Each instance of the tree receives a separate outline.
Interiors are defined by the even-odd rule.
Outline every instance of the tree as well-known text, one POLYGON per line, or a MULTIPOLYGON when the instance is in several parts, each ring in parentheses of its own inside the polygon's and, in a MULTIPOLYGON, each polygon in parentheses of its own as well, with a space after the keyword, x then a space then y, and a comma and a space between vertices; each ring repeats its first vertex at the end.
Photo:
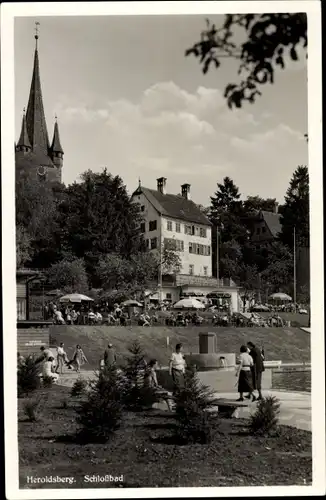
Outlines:
POLYGON ((16 265, 17 269, 22 267, 27 263, 31 261, 32 255, 31 240, 30 236, 27 231, 22 224, 16 225, 16 265))
POLYGON ((191 54, 200 59, 203 72, 206 74, 212 64, 218 69, 221 65, 221 58, 228 57, 236 59, 239 63, 238 73, 241 77, 240 83, 229 83, 225 89, 224 95, 230 108, 235 107, 240 108, 244 101, 255 102, 256 97, 261 95, 261 85, 274 82, 274 74, 276 67, 284 69, 286 58, 289 57, 295 61, 299 59, 297 50, 301 47, 307 49, 307 17, 305 13, 282 13, 246 14, 226 15, 222 26, 218 28, 208 20, 206 28, 201 34, 201 40, 186 51, 186 57, 191 54), (238 46, 234 39, 241 38, 241 32, 244 42, 238 46))
POLYGON ((153 254, 149 252, 140 252, 128 258, 115 254, 110 254, 100 257, 96 271, 96 274, 102 288, 106 291, 116 291, 128 297, 136 295, 140 296, 151 285, 153 281, 157 281, 157 261, 153 254))
POLYGON ((264 199, 259 196, 248 196, 246 200, 243 202, 243 206, 245 213, 249 214, 260 211, 274 211, 276 204, 276 199, 274 198, 270 198, 264 199))
MULTIPOLYGON (((181 268, 182 262, 181 264, 181 259, 179 254, 177 251, 176 241, 172 239, 168 240, 166 239, 162 245, 162 263, 158 262, 157 266, 162 265, 162 274, 175 274, 179 272, 181 268)), ((159 259, 160 258, 156 253, 155 259, 159 259)))
MULTIPOLYGON (((141 220, 139 206, 131 201, 122 179, 118 176, 113 177, 106 169, 102 173, 85 172, 81 177, 81 183, 74 183, 67 188, 65 202, 60 205, 61 225, 61 247, 72 254, 79 258, 85 258, 87 270, 91 276, 96 275, 95 271, 100 258, 107 254, 118 254, 126 258, 140 251, 144 245, 142 236, 139 230, 141 220)), ((92 281, 92 286, 97 287, 98 283, 92 281)))
POLYGON ((74 293, 72 292, 85 293, 88 289, 88 282, 84 259, 69 260, 65 259, 54 264, 53 263, 46 273, 49 284, 54 288, 63 290, 66 293, 74 293))
POLYGON ((294 241, 294 227, 296 230, 296 242, 297 246, 309 246, 309 176, 307 166, 299 166, 294 173, 285 197, 285 202, 280 211, 280 220, 282 227, 280 237, 281 241, 293 249, 294 241))
POLYGON ((59 225, 58 216, 58 206, 61 202, 63 196, 64 188, 60 185, 52 186, 46 183, 36 181, 32 175, 26 172, 18 171, 16 177, 16 226, 20 228, 17 237, 17 245, 23 244, 21 238, 24 238, 25 246, 29 238, 29 247, 30 263, 31 267, 47 267, 53 262, 60 258, 60 247, 57 238, 59 225))

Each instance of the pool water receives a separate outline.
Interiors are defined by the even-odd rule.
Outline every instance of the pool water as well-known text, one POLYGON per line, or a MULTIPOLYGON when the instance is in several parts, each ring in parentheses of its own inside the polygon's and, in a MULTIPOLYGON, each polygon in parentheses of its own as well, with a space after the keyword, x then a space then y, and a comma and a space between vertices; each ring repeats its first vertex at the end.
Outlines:
POLYGON ((273 370, 272 377, 272 385, 273 389, 280 389, 289 391, 306 392, 311 392, 311 371, 301 371, 290 371, 274 372, 273 370))

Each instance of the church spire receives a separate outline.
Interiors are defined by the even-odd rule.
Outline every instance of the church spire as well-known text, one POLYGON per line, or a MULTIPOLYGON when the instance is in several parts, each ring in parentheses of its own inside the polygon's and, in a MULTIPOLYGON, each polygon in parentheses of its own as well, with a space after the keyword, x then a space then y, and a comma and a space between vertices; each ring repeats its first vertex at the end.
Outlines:
POLYGON ((27 132, 33 151, 41 150, 43 153, 48 154, 49 144, 48 134, 46 124, 43 102, 40 79, 38 48, 38 27, 39 23, 36 23, 36 30, 35 39, 36 41, 34 59, 34 64, 28 104, 27 108, 26 119, 27 132))
POLYGON ((21 132, 19 140, 16 146, 17 149, 21 150, 25 150, 25 148, 31 149, 31 146, 27 131, 26 121, 25 108, 24 109, 24 110, 22 122, 21 132))
POLYGON ((57 120, 57 116, 55 116, 55 121, 53 138, 51 148, 51 152, 55 153, 59 153, 63 154, 64 152, 61 145, 59 131, 57 120))

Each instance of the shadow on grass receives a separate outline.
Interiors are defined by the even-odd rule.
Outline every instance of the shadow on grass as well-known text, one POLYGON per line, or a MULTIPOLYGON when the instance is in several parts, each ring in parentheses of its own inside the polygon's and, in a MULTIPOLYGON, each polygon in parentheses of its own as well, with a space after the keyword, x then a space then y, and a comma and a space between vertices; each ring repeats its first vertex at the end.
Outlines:
POLYGON ((168 422, 166 423, 152 423, 144 424, 141 426, 147 428, 152 429, 172 429, 172 430, 176 429, 177 424, 172 422, 168 422))
POLYGON ((150 441, 155 444, 174 445, 180 445, 184 444, 177 435, 172 435, 174 434, 171 435, 155 437, 150 437, 150 441))

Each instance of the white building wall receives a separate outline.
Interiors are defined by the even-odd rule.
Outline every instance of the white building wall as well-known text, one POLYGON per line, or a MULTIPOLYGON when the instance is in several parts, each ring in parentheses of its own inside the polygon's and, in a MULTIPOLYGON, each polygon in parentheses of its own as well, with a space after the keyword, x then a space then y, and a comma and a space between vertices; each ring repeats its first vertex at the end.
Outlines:
POLYGON ((211 237, 211 227, 193 223, 188 223, 184 221, 165 217, 161 217, 161 221, 163 242, 165 238, 171 239, 182 240, 184 243, 184 251, 179 253, 181 260, 182 266, 180 273, 190 275, 190 270, 189 266, 193 264, 193 274, 199 276, 205 276, 212 277, 211 237), (210 248, 209 255, 202 255, 191 253, 189 251, 189 243, 194 243, 204 245, 210 248), (201 237, 203 236, 185 234, 185 226, 189 226, 187 225, 202 228, 206 230, 206 237, 201 237), (180 232, 176 232, 176 223, 180 224, 180 232), (172 231, 168 229, 168 222, 172 223, 172 231), (205 266, 206 268, 206 275, 205 272, 205 266))
POLYGON ((160 245, 160 241, 162 245, 165 238, 180 240, 184 241, 184 250, 179 252, 182 266, 180 270, 180 274, 190 274, 190 265, 193 265, 193 275, 212 277, 211 236, 211 227, 192 223, 166 217, 161 217, 154 207, 148 201, 146 197, 142 193, 134 196, 133 200, 138 203, 143 209, 141 212, 145 225, 144 239, 149 241, 149 249, 151 249, 151 240, 157 237, 157 248, 159 251, 160 245), (189 243, 204 245, 209 248, 209 255, 201 255, 189 252, 189 243), (190 226, 195 226, 195 228, 201 228, 206 230, 206 237, 196 235, 190 235, 185 233, 185 225, 190 226), (157 230, 149 231, 149 222, 157 220, 157 230), (176 223, 180 224, 180 232, 176 232, 176 223), (172 223, 172 230, 168 230, 168 222, 172 223))

